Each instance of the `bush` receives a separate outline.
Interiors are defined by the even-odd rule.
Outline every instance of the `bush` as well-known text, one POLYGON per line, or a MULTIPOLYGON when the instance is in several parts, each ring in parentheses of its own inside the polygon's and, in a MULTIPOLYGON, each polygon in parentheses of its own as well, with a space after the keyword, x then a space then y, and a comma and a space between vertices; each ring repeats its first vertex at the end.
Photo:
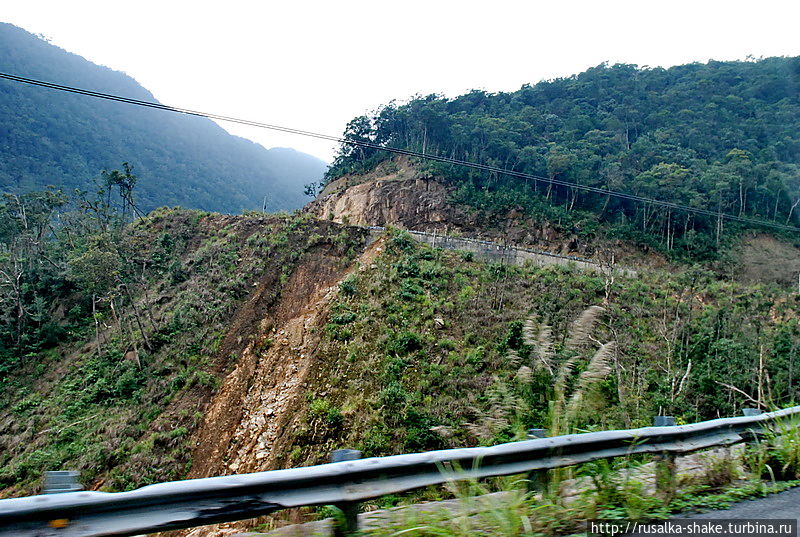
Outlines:
POLYGON ((404 407, 409 394, 398 381, 391 381, 379 394, 379 399, 384 411, 387 416, 392 416, 397 417, 400 412, 404 407))
POLYGON ((414 251, 415 247, 416 246, 412 237, 407 232, 399 231, 391 240, 389 244, 393 247, 403 252, 409 253, 414 251))
POLYGON ((332 318, 331 321, 333 324, 342 325, 350 324, 356 320, 356 314, 352 312, 345 312, 332 318))
POLYGON ((415 278, 420 276, 420 268, 416 261, 410 258, 406 258, 395 264, 395 268, 399 277, 404 278, 415 278))
POLYGON ((387 344, 386 349, 388 353, 403 356, 422 348, 422 340, 420 336, 413 332, 407 331, 402 331, 391 338, 387 344))
POLYGON ((355 275, 350 275, 342 281, 339 285, 340 291, 346 296, 355 296, 357 291, 358 277, 355 275))
POLYGON ((401 288, 399 294, 400 298, 405 301, 409 302, 413 302, 420 296, 424 294, 424 290, 418 285, 410 281, 405 280, 401 284, 401 288))
POLYGON ((333 427, 340 425, 343 421, 343 416, 340 409, 336 408, 326 399, 319 398, 312 400, 309 406, 309 415, 312 420, 322 420, 330 426, 333 427))

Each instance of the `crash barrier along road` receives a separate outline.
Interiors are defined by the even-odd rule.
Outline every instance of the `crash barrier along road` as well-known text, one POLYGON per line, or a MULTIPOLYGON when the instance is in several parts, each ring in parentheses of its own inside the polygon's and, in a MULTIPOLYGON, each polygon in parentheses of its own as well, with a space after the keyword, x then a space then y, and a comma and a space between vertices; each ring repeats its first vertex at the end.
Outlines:
MULTIPOLYGON (((800 416, 800 405, 778 411, 751 416, 719 419, 681 426, 666 426, 576 434, 508 443, 490 447, 453 449, 401 455, 351 460, 309 467, 162 483, 122 493, 73 492, 0 500, 0 537, 43 537, 126 536, 252 518, 282 509, 320 505, 339 505, 346 513, 361 501, 455 480, 526 473, 632 454, 655 453, 667 456, 752 440, 770 424, 780 419, 800 416)), ((345 532, 356 530, 351 526, 345 532)))
MULTIPOLYGON (((469 252, 475 255, 476 260, 503 264, 522 265, 529 263, 540 267, 553 265, 572 266, 578 269, 618 275, 633 278, 638 276, 637 271, 629 268, 620 267, 613 265, 605 265, 590 259, 499 243, 484 240, 411 230, 404 230, 415 240, 426 244, 432 247, 469 252)), ((369 226, 365 228, 370 232, 370 242, 380 236, 386 231, 386 227, 376 226, 369 226)))

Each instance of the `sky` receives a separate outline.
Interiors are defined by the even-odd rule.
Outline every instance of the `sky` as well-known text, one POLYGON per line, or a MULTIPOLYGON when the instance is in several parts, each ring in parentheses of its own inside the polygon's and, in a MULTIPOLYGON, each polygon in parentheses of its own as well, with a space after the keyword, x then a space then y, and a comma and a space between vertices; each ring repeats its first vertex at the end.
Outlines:
MULTIPOLYGON (((0 19, 47 37, 52 43, 91 61, 130 74, 163 104, 339 136, 349 120, 385 103, 433 93, 455 96, 473 89, 512 92, 524 84, 573 75, 603 62, 665 67, 699 61, 800 55, 797 27, 800 16, 799 0, 683 0, 529 1, 483 0, 321 1, 287 0, 205 2, 174 0, 124 2, 85 0, 3 0, 0 19)), ((267 147, 292 147, 329 161, 336 155, 334 143, 240 125, 220 123, 228 132, 251 139, 267 147)))

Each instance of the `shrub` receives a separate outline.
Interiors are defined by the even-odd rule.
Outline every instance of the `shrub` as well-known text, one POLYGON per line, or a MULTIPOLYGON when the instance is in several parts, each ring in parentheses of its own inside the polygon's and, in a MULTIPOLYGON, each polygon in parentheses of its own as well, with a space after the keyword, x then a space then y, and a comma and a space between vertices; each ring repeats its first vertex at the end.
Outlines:
POLYGON ((409 302, 413 302, 420 296, 424 294, 424 290, 418 285, 417 285, 411 281, 406 280, 402 282, 399 295, 402 300, 409 302))
POLYGON ((380 391, 379 396, 380 402, 384 409, 384 413, 388 416, 397 416, 404 406, 409 394, 398 381, 392 381, 384 389, 380 391))
POLYGON ((402 260, 395 264, 395 268, 399 277, 404 278, 415 278, 420 276, 420 268, 416 261, 410 258, 407 258, 402 260))
POLYGON ((322 420, 330 426, 333 427, 340 425, 343 421, 343 416, 340 409, 333 406, 328 400, 320 398, 314 398, 309 405, 309 415, 312 420, 322 420))
POLYGON ((355 275, 350 275, 342 281, 339 285, 340 291, 346 296, 355 296, 357 291, 358 277, 355 275))
POLYGON ((422 348, 422 340, 420 336, 413 332, 407 331, 403 331, 394 335, 387 344, 386 350, 391 354, 403 356, 422 348))
POLYGON ((414 251, 415 245, 413 238, 407 232, 399 231, 395 235, 391 240, 389 244, 393 247, 403 252, 409 253, 414 251))
POLYGON ((453 340, 448 338, 444 338, 438 342, 439 347, 444 350, 451 351, 456 349, 456 344, 453 340))
POLYGON ((343 325, 350 324, 356 320, 356 314, 352 312, 347 312, 334 316, 331 320, 332 324, 343 325))

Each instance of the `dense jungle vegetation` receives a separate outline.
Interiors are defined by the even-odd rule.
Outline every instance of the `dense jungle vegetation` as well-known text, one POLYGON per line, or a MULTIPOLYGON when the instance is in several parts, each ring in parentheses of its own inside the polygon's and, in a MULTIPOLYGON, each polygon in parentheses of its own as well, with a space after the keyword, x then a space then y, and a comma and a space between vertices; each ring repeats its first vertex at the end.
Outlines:
MULTIPOLYGON (((549 183, 558 180, 672 202, 686 206, 784 224, 797 225, 800 190, 800 58, 768 58, 755 61, 715 62, 677 66, 668 69, 603 64, 575 76, 527 85, 514 92, 492 94, 477 90, 455 98, 432 95, 416 97, 403 104, 392 102, 369 115, 357 117, 348 124, 344 138, 415 150, 540 176, 540 180, 526 180, 438 163, 425 165, 435 174, 446 177, 454 186, 454 200, 497 212, 523 206, 532 216, 546 218, 583 233, 593 233, 600 223, 608 235, 642 241, 678 257, 697 259, 713 258, 726 243, 724 229, 738 230, 741 224, 721 223, 719 219, 549 183)), ((386 152, 345 144, 327 175, 328 182, 347 173, 367 171, 390 156, 386 152)))
MULTIPOLYGON (((272 211, 296 209, 309 200, 303 193, 303 184, 321 178, 327 165, 317 158, 286 148, 267 149, 248 140, 230 135, 211 120, 145 108, 0 80, 0 192, 27 193, 55 184, 66 191, 89 188, 98 170, 119 166, 120 162, 129 161, 146 181, 138 189, 138 200, 144 210, 173 205, 230 213, 262 208, 266 196, 267 208, 272 211)), ((0 22, 0 72, 151 102, 158 102, 151 93, 126 74, 93 64, 13 25, 0 22)))

